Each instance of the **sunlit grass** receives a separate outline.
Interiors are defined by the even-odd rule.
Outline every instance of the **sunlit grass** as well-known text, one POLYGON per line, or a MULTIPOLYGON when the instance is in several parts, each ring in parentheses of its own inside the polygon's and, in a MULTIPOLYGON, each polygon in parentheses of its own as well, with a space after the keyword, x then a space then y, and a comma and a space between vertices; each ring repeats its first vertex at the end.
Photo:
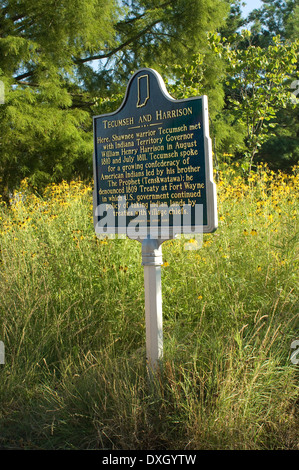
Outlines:
POLYGON ((246 180, 240 176, 238 167, 223 167, 217 184, 219 227, 215 233, 204 235, 201 250, 185 251, 184 240, 172 240, 163 244, 162 288, 163 298, 164 366, 156 382, 150 386, 145 365, 145 333, 143 275, 140 243, 130 240, 100 240, 95 237, 92 216, 92 187, 79 181, 48 186, 41 196, 32 194, 24 180, 9 209, 2 203, 0 210, 0 338, 5 344, 5 365, 0 365, 0 447, 11 448, 212 449, 228 448, 243 449, 298 448, 296 401, 298 397, 297 366, 290 361, 290 344, 298 335, 298 167, 289 175, 271 172, 263 165, 246 180))

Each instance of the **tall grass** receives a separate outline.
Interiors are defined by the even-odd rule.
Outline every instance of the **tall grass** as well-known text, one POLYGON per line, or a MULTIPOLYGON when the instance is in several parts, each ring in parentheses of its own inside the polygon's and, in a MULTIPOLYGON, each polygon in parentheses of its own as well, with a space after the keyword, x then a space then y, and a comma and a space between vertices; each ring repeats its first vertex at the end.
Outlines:
POLYGON ((153 382, 148 379, 145 361, 145 333, 143 275, 140 243, 129 240, 98 240, 94 235, 92 220, 92 188, 80 182, 49 186, 41 196, 31 194, 25 181, 8 209, 1 204, 0 322, 0 339, 5 343, 5 365, 0 365, 0 448, 86 449, 298 449, 298 366, 290 361, 290 345, 298 336, 298 179, 296 167, 291 175, 275 174, 263 166, 245 182, 236 169, 226 167, 221 175, 217 187, 218 192, 219 228, 214 234, 205 235, 201 250, 185 251, 183 239, 163 243, 164 265, 162 271, 164 346, 163 367, 153 382))

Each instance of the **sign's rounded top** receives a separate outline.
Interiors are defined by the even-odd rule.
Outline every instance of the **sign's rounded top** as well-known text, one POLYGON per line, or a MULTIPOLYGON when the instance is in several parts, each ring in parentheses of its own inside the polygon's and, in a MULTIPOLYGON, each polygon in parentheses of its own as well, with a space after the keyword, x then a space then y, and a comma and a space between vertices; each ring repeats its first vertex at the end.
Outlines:
MULTIPOLYGON (((150 68, 142 68, 135 72, 130 79, 128 83, 127 90, 127 94, 129 93, 130 87, 134 80, 137 80, 137 84, 139 81, 139 83, 146 80, 151 81, 150 76, 152 75, 156 81, 160 89, 160 92, 164 94, 167 99, 176 101, 174 99, 168 92, 164 81, 160 74, 155 70, 150 68), (147 78, 144 77, 149 77, 147 78)), ((127 96, 126 94, 124 101, 125 101, 127 96)))
MULTIPOLYGON (((129 112, 137 112, 139 111, 143 113, 150 112, 156 107, 167 106, 167 103, 181 103, 192 100, 201 98, 203 97, 193 97, 186 99, 177 100, 170 95, 167 89, 164 81, 160 74, 156 70, 149 68, 141 68, 132 75, 127 85, 126 92, 123 101, 120 106, 116 111, 106 114, 109 115, 114 115, 120 113, 127 106, 129 112)), ((100 116, 94 116, 95 119, 100 116)))

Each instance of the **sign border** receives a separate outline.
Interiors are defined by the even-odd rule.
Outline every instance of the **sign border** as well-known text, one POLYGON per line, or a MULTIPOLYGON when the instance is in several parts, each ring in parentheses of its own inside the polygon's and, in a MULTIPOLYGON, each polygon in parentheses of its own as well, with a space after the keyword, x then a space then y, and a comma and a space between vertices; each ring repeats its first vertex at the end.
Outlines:
MULTIPOLYGON (((202 233, 213 233, 218 227, 217 202, 216 185, 213 179, 212 145, 209 133, 208 98, 206 95, 177 100, 172 97, 168 92, 164 81, 160 74, 155 70, 150 68, 141 68, 133 74, 128 82, 124 98, 119 108, 114 112, 93 116, 93 137, 94 143, 93 166, 94 183, 93 200, 93 214, 95 233, 102 237, 103 233, 97 232, 97 228, 98 218, 95 214, 97 206, 97 198, 98 190, 96 164, 96 120, 99 118, 114 116, 122 110, 126 103, 129 95, 130 86, 135 77, 142 72, 150 72, 156 77, 161 93, 170 101, 177 103, 186 103, 195 100, 202 99, 203 138, 204 140, 204 150, 206 194, 207 216, 207 225, 193 225, 191 234, 202 233)), ((159 227, 155 230, 150 229, 151 238, 157 238, 165 240, 175 238, 176 235, 182 233, 182 226, 163 227, 159 227)), ((127 235, 127 227, 118 227, 116 234, 114 229, 108 227, 104 235, 109 235, 113 234, 118 235, 127 235)), ((140 228, 139 235, 133 238, 139 240, 148 239, 149 226, 140 228)))

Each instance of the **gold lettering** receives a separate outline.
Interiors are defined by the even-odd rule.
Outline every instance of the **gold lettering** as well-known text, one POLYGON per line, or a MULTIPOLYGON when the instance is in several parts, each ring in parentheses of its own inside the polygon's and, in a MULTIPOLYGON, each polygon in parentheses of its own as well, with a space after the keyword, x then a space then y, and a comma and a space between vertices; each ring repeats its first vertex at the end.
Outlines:
POLYGON ((139 123, 151 122, 152 120, 152 115, 150 114, 146 114, 148 115, 144 115, 140 116, 139 121, 139 123))
POLYGON ((116 127, 126 126, 134 124, 134 117, 127 117, 129 118, 125 118, 116 120, 103 120, 103 124, 105 129, 110 128, 118 128, 116 127))
POLYGON ((100 146, 101 166, 100 180, 104 188, 98 190, 103 201, 116 202, 118 197, 126 195, 127 205, 142 202, 148 207, 150 203, 163 202, 167 203, 182 204, 190 200, 195 204, 196 198, 200 198, 205 187, 204 183, 198 182, 198 177, 202 170, 194 158, 199 155, 199 144, 197 131, 201 128, 200 122, 190 125, 174 119, 193 115, 193 107, 181 104, 179 109, 173 104, 174 109, 156 110, 151 114, 146 114, 135 117, 126 117, 119 119, 114 116, 107 116, 102 122, 108 136, 97 137, 97 142, 100 146), (126 129, 116 129, 133 125, 137 126, 126 129))
POLYGON ((156 110, 156 120, 162 120, 169 119, 177 117, 192 115, 193 113, 193 108, 191 107, 186 107, 182 108, 166 111, 160 110, 156 110))

